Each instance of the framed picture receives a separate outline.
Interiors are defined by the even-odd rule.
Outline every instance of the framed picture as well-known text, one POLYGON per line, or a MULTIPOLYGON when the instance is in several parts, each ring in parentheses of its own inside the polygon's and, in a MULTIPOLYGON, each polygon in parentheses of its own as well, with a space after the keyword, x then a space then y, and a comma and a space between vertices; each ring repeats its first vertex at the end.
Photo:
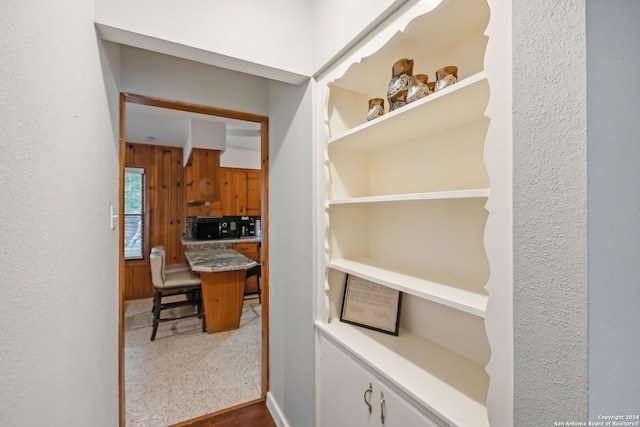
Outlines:
POLYGON ((402 295, 400 291, 376 283, 353 275, 347 274, 343 298, 340 321, 397 336, 399 331, 399 323, 402 295))

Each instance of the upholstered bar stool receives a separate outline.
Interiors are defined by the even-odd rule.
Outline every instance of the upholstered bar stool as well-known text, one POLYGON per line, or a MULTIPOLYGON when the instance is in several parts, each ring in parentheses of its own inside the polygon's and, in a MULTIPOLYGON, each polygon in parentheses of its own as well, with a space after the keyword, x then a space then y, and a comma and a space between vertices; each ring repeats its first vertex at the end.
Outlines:
MULTIPOLYGON (((191 270, 189 264, 185 262, 186 263, 177 263, 165 265, 165 271, 168 272, 182 271, 187 270, 191 270)), ((166 257, 165 251, 163 245, 152 247, 151 252, 152 254, 161 255, 164 257, 166 257)))
POLYGON ((170 272, 166 271, 164 263, 164 256, 157 251, 151 253, 150 258, 152 281, 154 288, 154 295, 152 312, 153 326, 151 341, 155 339, 158 326, 160 322, 175 320, 192 317, 198 317, 202 318, 202 328, 204 333, 206 330, 206 324, 202 301, 201 280, 198 274, 194 273, 190 270, 179 270, 170 272), (183 306, 194 306, 197 310, 192 313, 181 314, 173 317, 161 317, 162 311, 168 309, 180 307, 183 306), (177 295, 184 295, 189 297, 184 300, 163 302, 163 298, 177 295))

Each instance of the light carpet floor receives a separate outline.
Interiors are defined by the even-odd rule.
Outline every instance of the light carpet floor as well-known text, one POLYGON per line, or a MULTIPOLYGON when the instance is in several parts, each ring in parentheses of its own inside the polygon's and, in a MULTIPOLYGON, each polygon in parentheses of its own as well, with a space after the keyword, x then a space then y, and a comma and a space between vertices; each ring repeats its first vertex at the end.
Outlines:
MULTIPOLYGON (((152 326, 151 313, 152 299, 145 299, 125 302, 125 394, 127 427, 151 427, 168 426, 208 414, 259 398, 261 389, 261 306, 257 300, 244 301, 241 326, 238 330, 209 334, 202 332, 202 320, 196 317, 170 322, 160 323, 155 341, 150 341, 152 326)), ((173 310, 190 310, 185 307, 173 310)))

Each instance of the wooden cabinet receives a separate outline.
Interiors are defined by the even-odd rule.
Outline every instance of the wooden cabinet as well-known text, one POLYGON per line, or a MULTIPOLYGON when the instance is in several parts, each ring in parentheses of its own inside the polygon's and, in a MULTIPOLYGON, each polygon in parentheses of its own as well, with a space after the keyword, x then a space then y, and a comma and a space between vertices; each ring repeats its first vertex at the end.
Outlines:
MULTIPOLYGON (((256 242, 249 242, 247 243, 236 243, 232 244, 232 249, 238 252, 255 261, 260 261, 259 248, 259 244, 256 242)), ((258 286, 257 277, 252 277, 247 280, 246 285, 245 291, 249 292, 258 291, 258 286)))
POLYGON ((257 242, 249 242, 247 243, 236 243, 232 244, 232 249, 238 252, 255 261, 259 261, 259 251, 257 242))
POLYGON ((191 153, 190 159, 185 172, 187 179, 186 185, 187 191, 187 203, 191 205, 196 205, 214 202, 220 200, 220 151, 194 148, 191 153))
POLYGON ((222 168, 220 173, 221 193, 221 198, 220 202, 222 215, 231 216, 257 216, 261 215, 261 172, 242 169, 226 168, 222 168))
POLYGON ((247 171, 246 173, 247 215, 252 216, 261 216, 261 171, 247 171))
MULTIPOLYGON (((318 78, 318 102, 324 143, 317 152, 321 158, 320 181, 327 184, 319 220, 326 236, 319 263, 325 272, 317 308, 317 334, 339 344, 339 349, 366 367, 365 371, 397 391, 399 399, 413 404, 442 425, 471 426, 506 425, 511 410, 512 356, 510 337, 510 185, 510 146, 508 98, 502 97, 509 85, 507 65, 509 35, 501 39, 497 29, 509 22, 491 0, 451 0, 439 2, 417 2, 389 19, 318 78), (403 292, 399 337, 339 322, 346 274, 355 275, 403 292), (404 57, 414 60, 413 74, 427 74, 433 82, 436 69, 450 65, 458 66, 458 82, 373 120, 366 121, 368 99, 386 97, 393 63, 404 57), (490 26, 495 37, 492 41, 484 34, 490 26)), ((335 394, 352 379, 346 371, 343 378, 331 377, 331 370, 320 369, 323 389, 337 383, 335 394)), ((327 396, 319 400, 319 412, 329 418, 343 399, 327 396)), ((356 420, 347 424, 335 419, 333 425, 369 425, 356 420)), ((402 422, 398 425, 432 425, 425 422, 402 422)))
POLYGON ((246 172, 240 169, 224 168, 220 172, 221 196, 220 202, 222 210, 222 215, 229 216, 247 216, 247 187, 246 172))
MULTIPOLYGON (((261 172, 247 169, 231 168, 222 167, 219 171, 220 195, 220 200, 206 204, 198 204, 190 203, 187 209, 187 214, 191 216, 257 216, 261 215, 261 172)), ((188 166, 186 172, 187 176, 186 179, 187 183, 192 182, 193 178, 191 176, 192 172, 188 166)), ((192 190, 187 184, 187 200, 191 200, 190 195, 192 190)))

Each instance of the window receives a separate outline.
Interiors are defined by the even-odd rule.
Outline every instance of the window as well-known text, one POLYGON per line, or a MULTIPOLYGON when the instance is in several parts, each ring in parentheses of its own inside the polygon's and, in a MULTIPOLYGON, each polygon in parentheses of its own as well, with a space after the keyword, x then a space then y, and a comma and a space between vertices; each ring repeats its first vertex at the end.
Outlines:
POLYGON ((144 169, 138 168, 125 168, 124 191, 124 253, 125 259, 144 259, 144 192, 144 169))

